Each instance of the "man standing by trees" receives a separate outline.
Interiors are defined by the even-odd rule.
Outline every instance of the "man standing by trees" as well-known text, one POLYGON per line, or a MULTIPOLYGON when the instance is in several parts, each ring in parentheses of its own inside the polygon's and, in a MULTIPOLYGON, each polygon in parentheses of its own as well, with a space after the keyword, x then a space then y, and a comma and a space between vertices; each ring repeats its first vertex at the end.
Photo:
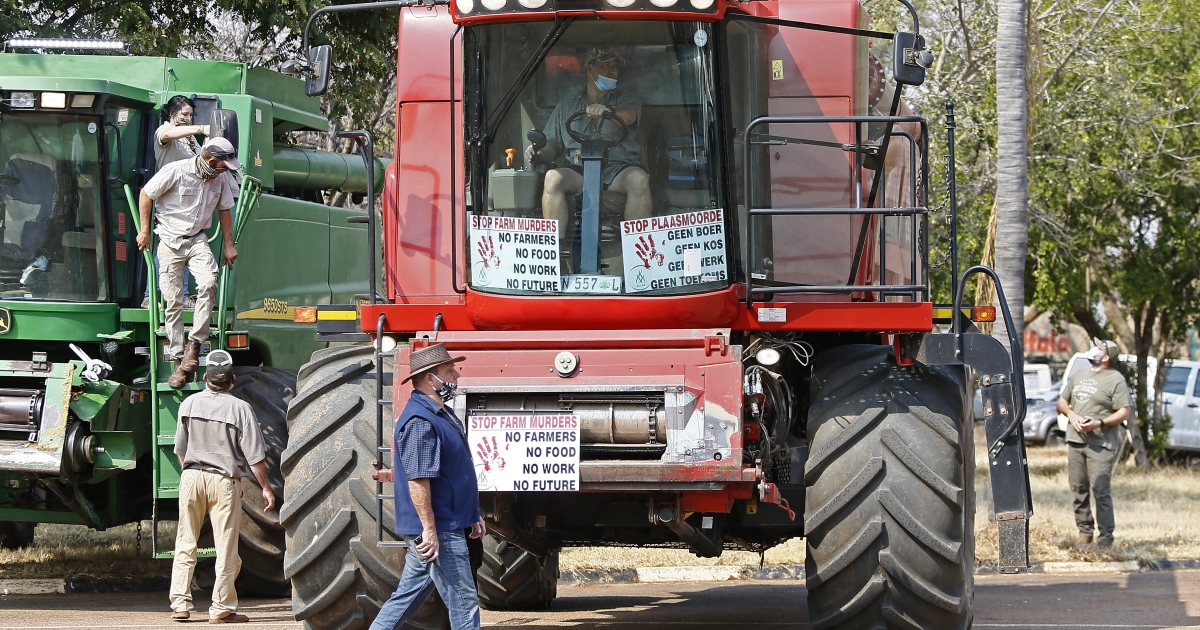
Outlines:
POLYGON ((1112 546, 1115 525, 1110 483, 1116 453, 1120 444, 1119 425, 1129 417, 1131 402, 1129 390, 1124 378, 1112 365, 1120 353, 1114 342, 1096 340, 1096 346, 1088 352, 1091 370, 1080 370, 1071 375, 1063 386, 1057 410, 1069 418, 1067 431, 1069 484, 1074 495, 1075 517, 1082 543, 1091 544, 1095 525, 1099 525, 1098 545, 1105 547, 1112 546), (1096 507, 1096 521, 1092 517, 1089 495, 1094 495, 1096 507))

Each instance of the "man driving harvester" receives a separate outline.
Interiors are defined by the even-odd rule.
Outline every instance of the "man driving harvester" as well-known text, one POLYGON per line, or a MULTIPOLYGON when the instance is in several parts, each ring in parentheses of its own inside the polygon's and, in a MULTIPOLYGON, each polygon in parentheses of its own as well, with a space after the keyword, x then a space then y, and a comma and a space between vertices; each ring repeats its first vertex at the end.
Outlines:
POLYGON ((544 183, 542 206, 544 218, 558 220, 559 243, 565 242, 570 200, 584 189, 584 180, 580 154, 581 144, 568 130, 568 120, 580 112, 586 113, 586 118, 572 123, 571 128, 577 135, 600 136, 610 140, 623 139, 609 148, 602 168, 602 183, 609 190, 626 194, 625 220, 650 217, 652 208, 648 174, 641 166, 640 147, 631 133, 625 133, 620 124, 605 119, 606 114, 618 118, 631 131, 640 119, 642 103, 640 97, 631 91, 617 89, 619 71, 626 61, 611 47, 594 47, 589 50, 585 58, 586 86, 580 93, 567 97, 555 107, 545 128, 546 146, 537 151, 531 144, 526 151, 526 162, 532 164, 533 159, 549 164, 564 154, 569 165, 547 171, 544 183))

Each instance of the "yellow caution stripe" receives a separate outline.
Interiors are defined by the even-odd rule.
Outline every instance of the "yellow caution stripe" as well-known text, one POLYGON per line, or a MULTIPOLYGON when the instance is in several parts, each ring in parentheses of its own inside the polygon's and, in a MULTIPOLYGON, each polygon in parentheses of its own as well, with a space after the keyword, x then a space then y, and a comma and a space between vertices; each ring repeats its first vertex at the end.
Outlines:
POLYGON ((327 310, 318 308, 317 315, 318 321, 354 321, 358 319, 358 314, 356 310, 327 310))

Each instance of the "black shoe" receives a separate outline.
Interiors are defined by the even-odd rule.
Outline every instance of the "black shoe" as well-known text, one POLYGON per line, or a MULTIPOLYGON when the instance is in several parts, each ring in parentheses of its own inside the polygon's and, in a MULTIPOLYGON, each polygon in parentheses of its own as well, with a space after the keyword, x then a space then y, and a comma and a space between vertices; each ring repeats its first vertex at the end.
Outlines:
POLYGON ((1109 536, 1101 536, 1097 539, 1097 543, 1096 543, 1098 547, 1109 548, 1113 547, 1113 538, 1110 534, 1109 536))

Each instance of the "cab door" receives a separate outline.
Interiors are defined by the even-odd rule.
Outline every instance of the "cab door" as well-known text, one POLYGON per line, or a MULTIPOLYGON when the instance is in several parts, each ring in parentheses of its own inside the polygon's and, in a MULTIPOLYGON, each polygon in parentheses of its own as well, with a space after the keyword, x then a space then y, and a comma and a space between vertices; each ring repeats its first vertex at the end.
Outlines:
MULTIPOLYGON (((1179 414, 1173 424, 1168 441, 1174 445, 1196 449, 1200 449, 1200 374, 1195 375, 1186 404, 1186 413, 1179 414)), ((1198 372, 1193 367, 1192 372, 1198 372)))
POLYGON ((1162 393, 1164 413, 1169 414, 1174 427, 1168 437, 1168 445, 1173 447, 1198 446, 1195 442, 1195 428, 1190 433, 1183 427, 1189 427, 1195 424, 1198 398, 1188 395, 1195 390, 1194 368, 1183 365, 1172 365, 1167 367, 1162 393))

